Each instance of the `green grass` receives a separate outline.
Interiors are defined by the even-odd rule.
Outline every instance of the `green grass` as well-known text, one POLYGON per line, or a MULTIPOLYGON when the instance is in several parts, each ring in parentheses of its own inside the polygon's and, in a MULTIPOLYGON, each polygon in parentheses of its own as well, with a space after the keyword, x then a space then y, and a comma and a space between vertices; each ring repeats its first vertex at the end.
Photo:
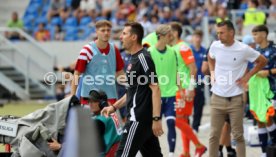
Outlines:
MULTIPOLYGON (((2 107, 0 107, 0 116, 3 115, 10 115, 19 116, 21 117, 30 113, 38 109, 44 108, 47 103, 43 103, 31 101, 32 102, 14 102, 7 104, 6 104, 2 107)), ((0 152, 4 152, 4 147, 1 143, 0 146, 0 152)))

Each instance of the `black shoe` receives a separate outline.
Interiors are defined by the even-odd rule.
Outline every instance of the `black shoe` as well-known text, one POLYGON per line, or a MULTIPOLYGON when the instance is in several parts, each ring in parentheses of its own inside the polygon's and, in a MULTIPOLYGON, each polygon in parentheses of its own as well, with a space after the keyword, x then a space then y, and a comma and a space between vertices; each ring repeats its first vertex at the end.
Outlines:
POLYGON ((236 157, 236 153, 235 149, 230 150, 232 151, 227 152, 227 157, 236 157))

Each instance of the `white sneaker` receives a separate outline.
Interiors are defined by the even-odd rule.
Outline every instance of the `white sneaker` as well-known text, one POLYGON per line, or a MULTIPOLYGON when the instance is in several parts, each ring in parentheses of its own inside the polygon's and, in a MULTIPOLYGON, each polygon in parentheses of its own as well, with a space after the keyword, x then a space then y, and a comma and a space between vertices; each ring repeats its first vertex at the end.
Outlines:
POLYGON ((262 153, 261 157, 267 157, 267 154, 266 153, 262 153))
POLYGON ((168 156, 169 157, 174 157, 174 153, 172 152, 170 152, 168 156))

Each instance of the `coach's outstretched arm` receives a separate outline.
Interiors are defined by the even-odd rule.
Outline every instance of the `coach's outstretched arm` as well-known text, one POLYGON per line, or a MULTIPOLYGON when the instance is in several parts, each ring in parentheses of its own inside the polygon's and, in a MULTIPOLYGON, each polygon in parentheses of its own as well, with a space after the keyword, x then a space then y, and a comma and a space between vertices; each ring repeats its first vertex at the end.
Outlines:
MULTIPOLYGON (((161 94, 160 89, 158 85, 159 84, 150 84, 149 87, 151 88, 152 92, 152 97, 153 113, 153 117, 160 117, 161 113, 161 94)), ((155 136, 161 136, 163 133, 162 125, 161 120, 156 121, 154 120, 152 125, 152 129, 155 136)))
POLYGON ((127 95, 126 94, 122 97, 112 105, 108 106, 109 107, 104 107, 101 112, 101 115, 105 115, 103 116, 107 117, 112 113, 113 113, 118 109, 119 109, 124 106, 125 106, 125 102, 126 102, 127 95))

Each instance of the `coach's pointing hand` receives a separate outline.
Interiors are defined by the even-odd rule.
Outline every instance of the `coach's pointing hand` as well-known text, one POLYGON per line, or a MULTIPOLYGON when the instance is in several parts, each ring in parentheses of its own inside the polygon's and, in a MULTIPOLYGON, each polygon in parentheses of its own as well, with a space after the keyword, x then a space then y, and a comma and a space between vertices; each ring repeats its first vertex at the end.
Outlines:
POLYGON ((109 107, 104 107, 101 112, 101 115, 105 116, 106 117, 107 117, 111 114, 115 112, 117 110, 112 106, 107 106, 109 107))

